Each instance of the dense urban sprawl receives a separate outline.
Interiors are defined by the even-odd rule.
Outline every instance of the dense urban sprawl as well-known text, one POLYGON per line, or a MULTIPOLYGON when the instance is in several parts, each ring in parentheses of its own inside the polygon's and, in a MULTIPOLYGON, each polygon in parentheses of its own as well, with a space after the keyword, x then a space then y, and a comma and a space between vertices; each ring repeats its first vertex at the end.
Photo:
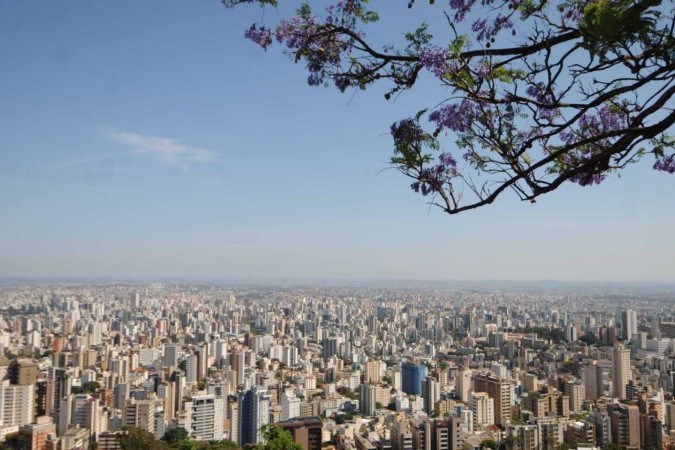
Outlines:
POLYGON ((223 444, 246 448, 265 444, 267 426, 273 424, 285 430, 303 448, 426 450, 613 448, 646 449, 675 448, 675 413, 673 369, 675 362, 675 291, 642 286, 459 284, 448 286, 334 286, 278 287, 166 284, 95 284, 9 285, 0 287, 0 345, 3 351, 0 369, 0 434, 6 447, 24 449, 125 449, 140 429, 165 443, 181 429, 191 447, 223 444))

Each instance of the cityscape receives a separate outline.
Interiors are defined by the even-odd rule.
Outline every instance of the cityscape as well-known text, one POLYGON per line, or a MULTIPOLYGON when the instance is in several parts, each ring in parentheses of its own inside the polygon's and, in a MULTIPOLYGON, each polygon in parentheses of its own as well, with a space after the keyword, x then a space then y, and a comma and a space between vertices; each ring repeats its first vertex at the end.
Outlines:
POLYGON ((675 0, 146 0, 140 1, 0 0, 0 333, 0 450, 675 450, 675 0))
POLYGON ((251 448, 262 443, 271 425, 287 431, 300 449, 468 450, 473 449, 658 449, 675 447, 675 308, 675 290, 667 286, 540 283, 469 282, 410 287, 364 283, 356 288, 348 285, 232 285, 166 282, 142 284, 17 284, 9 282, 0 288, 2 360, 0 364, 1 434, 10 448, 55 449, 100 449, 143 448, 142 441, 124 441, 140 429, 159 443, 180 437, 184 446, 209 442, 222 448, 251 448))

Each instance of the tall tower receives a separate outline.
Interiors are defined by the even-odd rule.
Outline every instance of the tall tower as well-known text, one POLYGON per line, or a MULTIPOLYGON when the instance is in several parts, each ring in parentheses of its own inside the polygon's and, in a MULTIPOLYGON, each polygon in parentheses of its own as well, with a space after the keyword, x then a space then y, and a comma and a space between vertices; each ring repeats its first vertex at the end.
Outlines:
POLYGON ((615 344, 613 352, 613 370, 612 377, 614 393, 614 396, 620 400, 626 399, 626 386, 631 378, 630 357, 630 350, 625 348, 619 344, 615 344))
POLYGON ((376 408, 376 387, 371 384, 362 384, 359 389, 360 393, 360 398, 359 403, 360 411, 363 416, 369 417, 374 415, 376 408))
POLYGON ((191 415, 190 421, 191 425, 190 436, 199 441, 217 441, 223 439, 224 408, 224 402, 222 398, 218 398, 214 395, 194 396, 188 406, 186 402, 186 412, 191 415))
POLYGON ((257 444, 262 440, 261 428, 269 423, 270 419, 270 397, 267 391, 261 387, 254 387, 240 395, 238 408, 239 440, 238 444, 241 446, 248 444, 257 444))
POLYGON ((462 402, 468 402, 469 398, 469 393, 471 389, 471 383, 472 371, 468 369, 465 369, 458 372, 457 376, 455 394, 462 402))
POLYGON ((402 377, 402 391, 410 395, 421 395, 422 391, 422 381, 426 375, 426 366, 422 365, 417 365, 406 361, 402 363, 401 367, 402 377))
POLYGON ((165 367, 178 367, 180 348, 177 344, 166 344, 164 348, 164 358, 163 363, 165 367))
POLYGON ((481 428, 495 423, 494 414, 494 399, 489 397, 488 393, 482 392, 472 393, 469 404, 472 412, 473 410, 473 424, 475 429, 481 429, 481 428))
POLYGON ((475 392, 486 392, 490 397, 494 399, 495 423, 504 426, 511 423, 511 387, 509 382, 501 380, 488 374, 481 374, 474 376, 475 392))
POLYGON ((30 384, 26 385, 16 384, 18 385, 11 385, 9 380, 2 380, 0 383, 0 420, 4 427, 21 426, 33 422, 35 415, 35 386, 30 384))
POLYGON ((433 378, 428 376, 422 381, 422 395, 424 402, 424 409, 428 416, 431 417, 434 415, 436 403, 440 400, 440 394, 441 388, 440 383, 433 378))
POLYGON ((637 333, 637 318, 636 311, 629 309, 621 312, 621 330, 622 338, 626 341, 630 340, 633 335, 637 333))

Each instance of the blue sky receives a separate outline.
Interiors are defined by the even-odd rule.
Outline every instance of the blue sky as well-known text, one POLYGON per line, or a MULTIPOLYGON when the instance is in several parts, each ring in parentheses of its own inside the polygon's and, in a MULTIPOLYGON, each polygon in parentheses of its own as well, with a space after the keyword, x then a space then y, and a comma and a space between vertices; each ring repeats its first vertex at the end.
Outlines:
MULTIPOLYGON (((93 2, 86 0, 0 2, 0 228, 0 276, 97 277, 101 276, 336 277, 427 279, 551 279, 568 280, 675 281, 674 178, 652 171, 648 160, 594 189, 569 185, 531 205, 504 196, 493 206, 452 217, 427 206, 423 198, 409 190, 407 180, 386 166, 391 152, 389 124, 436 102, 444 92, 428 81, 394 103, 384 101, 382 89, 345 95, 333 90, 306 86, 304 69, 273 49, 264 52, 242 37, 247 25, 260 19, 259 9, 225 10, 218 1, 147 0, 142 2, 93 2)), ((432 7, 422 4, 410 13, 403 2, 375 2, 388 7, 382 13, 395 24, 419 20, 432 7)), ((265 19, 272 23, 285 12, 267 10, 265 19)))

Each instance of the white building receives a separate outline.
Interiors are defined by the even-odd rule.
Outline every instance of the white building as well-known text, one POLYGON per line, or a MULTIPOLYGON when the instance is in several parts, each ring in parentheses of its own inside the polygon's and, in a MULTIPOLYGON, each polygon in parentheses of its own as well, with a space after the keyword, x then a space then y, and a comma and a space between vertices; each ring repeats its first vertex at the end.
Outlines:
POLYGON ((469 402, 470 408, 473 413, 473 419, 474 429, 479 429, 495 423, 494 406, 494 399, 490 398, 488 394, 484 392, 472 392, 470 395, 470 400, 469 402))
POLYGON ((191 401, 185 403, 186 419, 185 424, 188 432, 191 438, 200 441, 223 440, 224 409, 224 399, 211 395, 194 396, 191 401))
POLYGON ((291 393, 286 392, 282 394, 281 401, 282 412, 281 415, 281 420, 286 420, 297 417, 300 417, 300 408, 301 400, 291 393))
POLYGON ((35 405, 35 385, 11 385, 8 379, 0 381, 0 422, 3 429, 10 427, 17 427, 33 422, 35 405))

